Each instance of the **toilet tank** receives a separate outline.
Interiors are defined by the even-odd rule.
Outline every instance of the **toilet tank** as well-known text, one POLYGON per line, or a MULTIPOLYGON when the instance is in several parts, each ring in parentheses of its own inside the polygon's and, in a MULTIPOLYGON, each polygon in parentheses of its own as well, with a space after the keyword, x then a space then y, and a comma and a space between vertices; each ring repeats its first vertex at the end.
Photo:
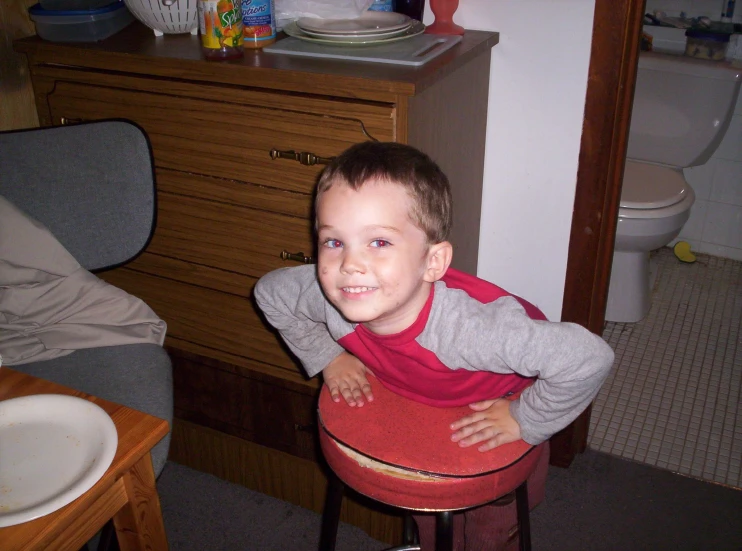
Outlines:
POLYGON ((722 139, 732 117, 742 78, 742 69, 732 67, 728 62, 715 62, 668 54, 642 52, 639 59, 637 79, 630 128, 627 158, 683 168, 704 164, 717 148, 722 139))

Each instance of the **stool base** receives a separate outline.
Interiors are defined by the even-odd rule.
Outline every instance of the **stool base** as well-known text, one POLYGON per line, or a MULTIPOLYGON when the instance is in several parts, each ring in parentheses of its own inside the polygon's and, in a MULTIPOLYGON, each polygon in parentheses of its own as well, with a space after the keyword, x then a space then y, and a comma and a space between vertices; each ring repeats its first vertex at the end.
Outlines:
MULTIPOLYGON (((345 485, 334 472, 330 469, 327 493, 322 519, 319 551, 335 551, 336 539, 345 485)), ((519 544, 519 551, 531 551, 530 522, 527 481, 524 481, 515 491, 519 544)), ((436 551, 453 551, 453 511, 438 511, 436 515, 436 551)), ((417 544, 413 520, 410 516, 406 514, 404 529, 404 545, 386 551, 419 551, 421 547, 417 544)))

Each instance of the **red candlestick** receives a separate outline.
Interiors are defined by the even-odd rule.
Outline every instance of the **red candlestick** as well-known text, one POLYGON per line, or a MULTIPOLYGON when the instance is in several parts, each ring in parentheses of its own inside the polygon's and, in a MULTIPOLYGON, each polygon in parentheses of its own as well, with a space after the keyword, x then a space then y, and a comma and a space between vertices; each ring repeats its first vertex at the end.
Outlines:
POLYGON ((464 28, 458 25, 453 22, 453 16, 459 5, 459 0, 430 0, 430 8, 435 16, 434 22, 426 28, 425 32, 431 34, 464 35, 464 28))

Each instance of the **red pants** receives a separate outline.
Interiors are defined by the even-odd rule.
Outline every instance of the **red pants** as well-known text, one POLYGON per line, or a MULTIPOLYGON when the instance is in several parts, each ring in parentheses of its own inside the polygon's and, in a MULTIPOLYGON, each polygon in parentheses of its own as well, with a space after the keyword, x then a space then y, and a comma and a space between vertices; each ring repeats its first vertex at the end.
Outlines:
MULTIPOLYGON (((516 505, 514 500, 507 505, 485 505, 454 514, 453 520, 454 530, 454 551, 515 551, 518 547, 516 505)), ((549 462, 549 447, 547 442, 535 470, 528 479, 528 490, 529 506, 531 510, 543 500, 545 492, 545 485, 549 462)), ((422 551, 431 551, 435 549, 435 514, 417 514, 413 515, 418 527, 422 551)))

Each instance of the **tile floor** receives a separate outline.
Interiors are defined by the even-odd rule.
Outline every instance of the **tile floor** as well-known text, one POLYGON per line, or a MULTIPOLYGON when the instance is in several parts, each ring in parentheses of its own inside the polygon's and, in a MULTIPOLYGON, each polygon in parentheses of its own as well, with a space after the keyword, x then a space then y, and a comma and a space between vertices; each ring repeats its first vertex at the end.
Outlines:
POLYGON ((670 248, 664 248, 652 254, 658 270, 651 308, 647 318, 635 324, 607 323, 603 336, 616 352, 616 364, 593 405, 588 445, 591 449, 667 469, 679 473, 742 489, 741 459, 742 454, 742 262, 705 255, 697 255, 698 260, 692 264, 678 262, 670 248))

